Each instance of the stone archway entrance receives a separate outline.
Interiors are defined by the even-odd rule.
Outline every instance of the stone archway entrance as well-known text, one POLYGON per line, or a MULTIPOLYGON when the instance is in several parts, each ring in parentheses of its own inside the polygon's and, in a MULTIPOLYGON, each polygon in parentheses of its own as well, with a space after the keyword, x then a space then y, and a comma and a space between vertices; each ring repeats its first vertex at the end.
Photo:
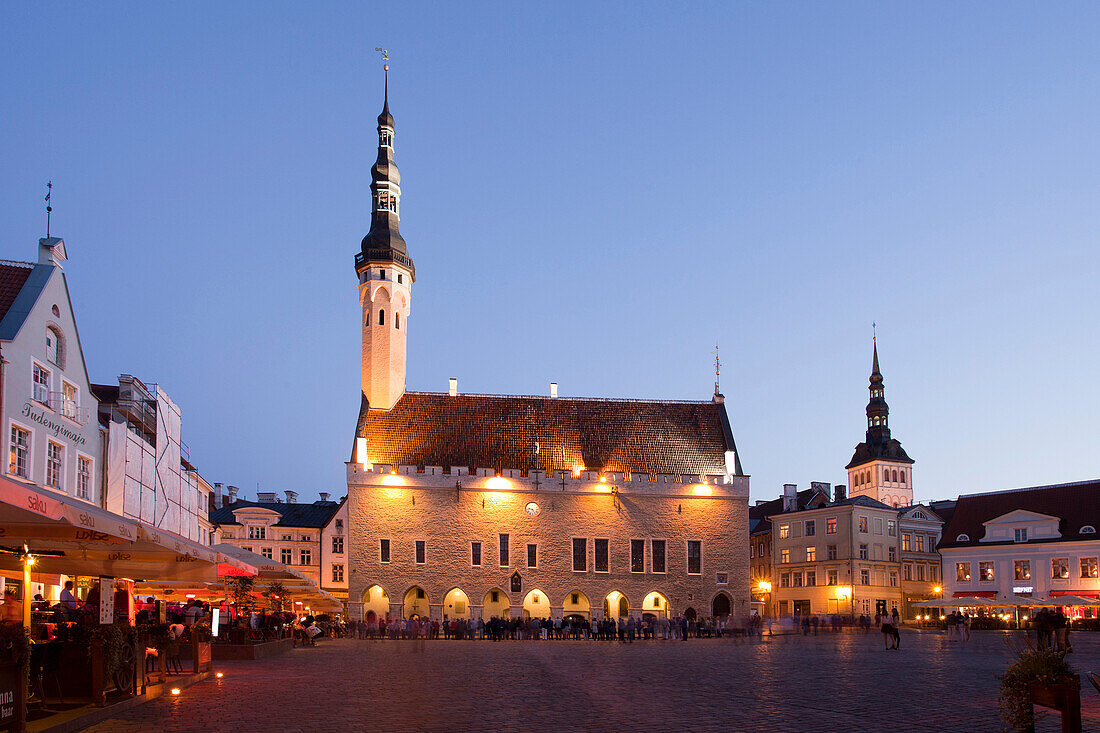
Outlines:
POLYGON ((534 589, 525 596, 522 607, 524 619, 535 618, 549 618, 551 615, 550 603, 548 598, 545 593, 538 589, 534 589))
POLYGON ((362 616, 364 621, 377 621, 387 618, 390 612, 390 601, 383 588, 378 585, 372 585, 363 593, 363 607, 362 616))
POLYGON ((510 618, 510 604, 508 595, 502 590, 498 588, 487 592, 483 600, 482 618, 486 620, 496 617, 506 619, 510 618))
POLYGON ((443 610, 444 618, 451 619, 467 619, 471 617, 471 612, 469 599, 466 593, 460 589, 456 588, 447 592, 444 599, 443 610))
POLYGON ((577 591, 573 591, 565 597, 563 604, 563 616, 567 617, 572 616, 590 618, 590 603, 588 598, 583 592, 577 591))
POLYGON ((693 607, 689 607, 684 610, 683 616, 689 620, 696 620, 697 614, 693 607))
POLYGON ((426 593, 420 586, 414 586, 406 592, 403 602, 403 614, 404 618, 411 618, 415 617, 428 618, 430 614, 430 610, 428 598, 426 593))
POLYGON ((608 618, 624 618, 628 617, 630 612, 629 603, 625 595, 618 591, 613 591, 604 598, 604 615, 608 618))
POLYGON ((731 599, 726 593, 718 593, 712 601, 712 616, 717 618, 728 617, 731 611, 731 599))
POLYGON ((647 616, 660 618, 669 616, 669 607, 668 600, 660 592, 652 592, 647 594, 643 602, 642 609, 643 619, 647 616))

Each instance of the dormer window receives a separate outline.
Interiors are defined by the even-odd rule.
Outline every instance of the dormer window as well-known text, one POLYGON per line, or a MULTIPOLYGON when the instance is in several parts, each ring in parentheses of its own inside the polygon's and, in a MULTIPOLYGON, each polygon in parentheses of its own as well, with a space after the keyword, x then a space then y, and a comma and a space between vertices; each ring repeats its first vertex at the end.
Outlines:
POLYGON ((1094 526, 1090 525, 1084 525, 1080 530, 1080 534, 1095 534, 1096 530, 1094 526))
POLYGON ((1019 543, 1020 542, 1028 542, 1028 532, 1027 528, 1016 528, 1014 531, 1014 541, 1019 543))
POLYGON ((957 542, 969 542, 970 540, 969 535, 964 533, 965 534, 959 534, 956 539, 957 542))

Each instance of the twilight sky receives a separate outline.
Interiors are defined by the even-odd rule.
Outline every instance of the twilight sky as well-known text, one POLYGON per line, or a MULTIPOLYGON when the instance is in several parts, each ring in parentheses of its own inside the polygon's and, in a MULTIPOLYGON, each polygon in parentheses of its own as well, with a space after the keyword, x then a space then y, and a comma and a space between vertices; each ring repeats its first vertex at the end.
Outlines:
POLYGON ((68 245, 67 274, 91 378, 102 383, 127 372, 160 384, 180 404, 192 459, 206 479, 239 485, 247 499, 260 489, 346 492, 345 470, 359 404, 359 317, 353 259, 369 223, 369 184, 383 80, 375 46, 389 47, 397 161, 402 174, 402 230, 418 271, 409 326, 408 388, 443 391, 455 375, 461 391, 544 395, 554 379, 564 395, 707 399, 713 390, 713 344, 721 344, 723 392, 754 498, 774 498, 783 483, 846 482, 844 467, 864 433, 872 322, 876 320, 892 430, 913 458, 916 500, 1096 477, 1100 195, 1100 6, 1093 3, 802 3, 298 3, 265 1, 224 3, 3 3, 0 22, 0 258, 33 259, 44 228, 45 183, 55 182, 53 229, 68 245))

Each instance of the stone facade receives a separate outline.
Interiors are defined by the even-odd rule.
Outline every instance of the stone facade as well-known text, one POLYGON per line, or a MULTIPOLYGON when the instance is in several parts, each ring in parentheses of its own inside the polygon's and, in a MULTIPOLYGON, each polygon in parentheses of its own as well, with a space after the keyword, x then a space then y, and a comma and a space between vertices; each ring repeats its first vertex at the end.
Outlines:
POLYGON ((394 474, 388 466, 367 467, 349 462, 350 554, 350 610, 352 618, 364 617, 370 612, 398 617, 419 613, 439 620, 446 616, 593 616, 652 613, 656 615, 691 612, 710 617, 717 610, 745 614, 749 607, 747 512, 748 478, 708 479, 714 483, 683 483, 640 476, 606 475, 590 472, 563 481, 532 470, 524 479, 516 472, 469 474, 460 470, 444 475, 441 469, 402 467, 394 474), (700 573, 688 574, 688 541, 701 542, 700 573), (596 539, 607 539, 608 571, 596 570, 596 539), (665 572, 655 572, 653 540, 665 542, 665 572), (644 564, 632 571, 632 540, 644 540, 644 564), (574 570, 574 538, 584 538, 584 570, 574 570), (500 534, 508 534, 508 558, 500 562, 500 534), (381 540, 389 540, 389 562, 382 562, 381 540), (480 541, 481 565, 475 567, 472 546, 480 541), (424 541, 424 563, 418 563, 416 542, 424 541), (528 545, 535 545, 534 567, 529 567, 528 545))

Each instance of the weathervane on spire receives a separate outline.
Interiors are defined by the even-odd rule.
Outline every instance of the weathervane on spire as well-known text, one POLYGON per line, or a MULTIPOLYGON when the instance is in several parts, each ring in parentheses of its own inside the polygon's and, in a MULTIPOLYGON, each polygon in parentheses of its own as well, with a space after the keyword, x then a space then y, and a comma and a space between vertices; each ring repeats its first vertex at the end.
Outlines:
POLYGON ((877 323, 873 321, 872 325, 873 329, 873 341, 877 341, 877 323))
POLYGON ((52 206, 50 205, 52 192, 52 180, 50 180, 47 185, 48 191, 45 197, 47 217, 47 228, 46 237, 50 238, 50 217, 52 210, 52 206))
POLYGON ((376 47, 374 51, 380 52, 382 61, 384 62, 384 71, 388 72, 389 68, 387 63, 389 59, 388 50, 381 47, 376 47))
POLYGON ((715 386, 715 395, 720 394, 720 368, 719 347, 717 341, 714 352, 715 358, 715 373, 716 377, 715 386))

